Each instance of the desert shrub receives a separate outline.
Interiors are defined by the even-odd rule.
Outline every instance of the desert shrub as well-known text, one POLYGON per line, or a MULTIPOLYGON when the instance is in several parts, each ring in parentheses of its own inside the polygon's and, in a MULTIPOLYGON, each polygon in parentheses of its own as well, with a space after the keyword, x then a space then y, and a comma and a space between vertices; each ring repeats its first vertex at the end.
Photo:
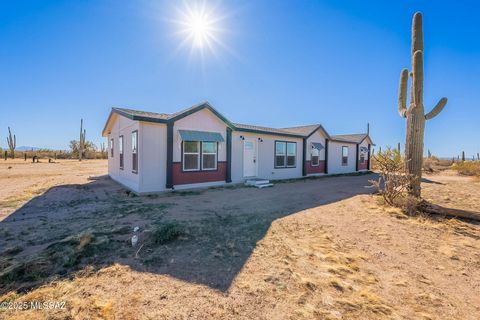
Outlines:
POLYGON ((154 228, 151 233, 151 237, 152 241, 156 244, 164 244, 170 242, 174 240, 184 233, 184 228, 180 224, 173 222, 169 223, 163 224, 154 228))
POLYGON ((449 168, 453 163, 453 161, 451 160, 444 159, 440 159, 434 156, 433 156, 426 158, 423 160, 423 164, 422 168, 424 172, 433 172, 436 170, 441 170, 449 168))
POLYGON ((435 163, 436 160, 432 157, 430 158, 426 158, 423 160, 422 169, 425 172, 430 172, 430 173, 434 171, 433 167, 435 163))
POLYGON ((455 171, 456 169, 458 173, 462 175, 471 176, 475 176, 480 177, 480 161, 463 161, 461 162, 455 162, 452 167, 455 171))
POLYGON ((408 195, 407 193, 412 177, 406 173, 404 162, 398 149, 387 148, 387 150, 377 153, 374 157, 376 165, 376 169, 379 173, 379 178, 376 180, 370 180, 370 183, 375 187, 388 205, 401 208, 405 213, 413 214, 420 199, 415 199, 408 195))

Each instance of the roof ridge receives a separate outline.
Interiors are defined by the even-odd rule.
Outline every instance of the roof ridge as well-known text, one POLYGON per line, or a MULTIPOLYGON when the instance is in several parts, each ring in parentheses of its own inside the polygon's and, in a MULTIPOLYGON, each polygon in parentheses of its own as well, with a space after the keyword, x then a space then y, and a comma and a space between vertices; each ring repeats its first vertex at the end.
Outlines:
POLYGON ((332 135, 332 137, 337 136, 342 136, 357 135, 368 135, 368 133, 353 133, 351 134, 340 134, 332 135))
POLYGON ((123 107, 112 107, 112 109, 122 111, 130 111, 142 113, 147 113, 163 115, 172 115, 168 113, 163 113, 151 111, 147 111, 143 110, 129 108, 123 107))
POLYGON ((309 125, 294 126, 292 127, 284 127, 281 129, 286 129, 301 128, 313 126, 320 126, 320 124, 311 124, 309 125))
POLYGON ((250 126, 254 127, 263 128, 279 130, 284 131, 288 131, 283 129, 285 128, 281 128, 269 127, 260 125, 248 124, 243 123, 233 122, 234 125, 246 126, 250 126))

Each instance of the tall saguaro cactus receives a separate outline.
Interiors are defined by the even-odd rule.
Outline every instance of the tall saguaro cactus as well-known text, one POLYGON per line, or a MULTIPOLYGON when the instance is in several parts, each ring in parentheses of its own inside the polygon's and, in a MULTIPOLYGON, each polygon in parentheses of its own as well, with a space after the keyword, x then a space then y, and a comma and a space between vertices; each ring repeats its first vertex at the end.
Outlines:
POLYGON ((81 119, 80 134, 78 147, 79 157, 79 161, 82 161, 83 154, 85 147, 85 143, 86 129, 83 129, 83 119, 81 119))
POLYGON ((9 135, 7 138, 7 141, 8 145, 11 155, 11 156, 13 160, 15 156, 14 152, 16 147, 16 137, 14 134, 12 139, 12 136, 10 127, 8 127, 9 135))
POLYGON ((409 106, 408 110, 406 105, 407 99, 407 89, 409 73, 408 68, 401 71, 400 79, 398 105, 398 109, 400 116, 407 119, 405 157, 407 173, 411 175, 412 179, 409 190, 409 194, 416 197, 420 197, 421 193, 421 189, 420 185, 422 172, 424 139, 425 122, 437 116, 443 109, 447 102, 447 98, 442 98, 432 110, 426 115, 424 111, 423 96, 423 43, 422 14, 418 12, 413 16, 412 33, 412 69, 410 73, 412 80, 409 106))

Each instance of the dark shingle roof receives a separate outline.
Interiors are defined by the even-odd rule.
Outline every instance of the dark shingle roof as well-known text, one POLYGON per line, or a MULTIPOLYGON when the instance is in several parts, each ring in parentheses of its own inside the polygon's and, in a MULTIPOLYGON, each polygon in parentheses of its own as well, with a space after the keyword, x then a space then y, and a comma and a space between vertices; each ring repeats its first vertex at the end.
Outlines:
POLYGON ((357 143, 361 143, 368 135, 367 133, 363 133, 361 134, 355 134, 337 135, 331 136, 331 139, 334 141, 345 142, 357 143))
POLYGON ((139 117, 147 119, 151 119, 168 120, 171 116, 170 114, 160 113, 142 111, 124 108, 113 108, 111 109, 117 112, 119 112, 118 113, 131 118, 132 117, 139 117))
POLYGON ((244 130, 260 132, 268 133, 285 135, 289 136, 290 135, 302 137, 304 135, 297 133, 293 132, 283 129, 273 128, 260 126, 243 124, 235 123, 233 123, 234 127, 240 131, 244 130))
POLYGON ((319 125, 317 124, 312 124, 314 125, 309 125, 293 127, 282 128, 282 130, 285 130, 293 133, 307 136, 317 129, 318 129, 319 125))
MULTIPOLYGON (((250 131, 271 134, 299 137, 303 138, 309 136, 318 129, 321 129, 328 138, 334 141, 356 143, 362 142, 368 135, 367 133, 357 134, 341 135, 329 136, 328 132, 319 124, 282 128, 273 128, 246 124, 232 123, 215 109, 207 102, 204 102, 171 114, 150 112, 136 110, 127 108, 112 108, 112 113, 117 113, 133 120, 141 121, 165 123, 174 121, 205 108, 207 108, 233 129, 240 131, 250 131)), ((104 134, 108 123, 112 114, 111 114, 104 129, 104 134)))

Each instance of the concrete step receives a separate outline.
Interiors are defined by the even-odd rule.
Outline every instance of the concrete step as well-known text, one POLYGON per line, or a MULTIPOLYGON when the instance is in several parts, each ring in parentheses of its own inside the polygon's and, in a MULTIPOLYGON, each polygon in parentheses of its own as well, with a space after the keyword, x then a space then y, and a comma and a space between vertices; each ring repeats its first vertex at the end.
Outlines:
POLYGON ((259 188, 261 188, 270 187, 274 185, 267 179, 257 178, 251 178, 253 179, 248 179, 245 181, 245 185, 252 186, 259 188))
POLYGON ((265 183, 267 184, 262 184, 254 185, 254 187, 261 188, 271 187, 274 185, 271 183, 265 183))
POLYGON ((251 179, 247 179, 245 182, 246 186, 247 185, 253 186, 261 184, 267 184, 271 182, 267 179, 257 178, 253 178, 251 179))

